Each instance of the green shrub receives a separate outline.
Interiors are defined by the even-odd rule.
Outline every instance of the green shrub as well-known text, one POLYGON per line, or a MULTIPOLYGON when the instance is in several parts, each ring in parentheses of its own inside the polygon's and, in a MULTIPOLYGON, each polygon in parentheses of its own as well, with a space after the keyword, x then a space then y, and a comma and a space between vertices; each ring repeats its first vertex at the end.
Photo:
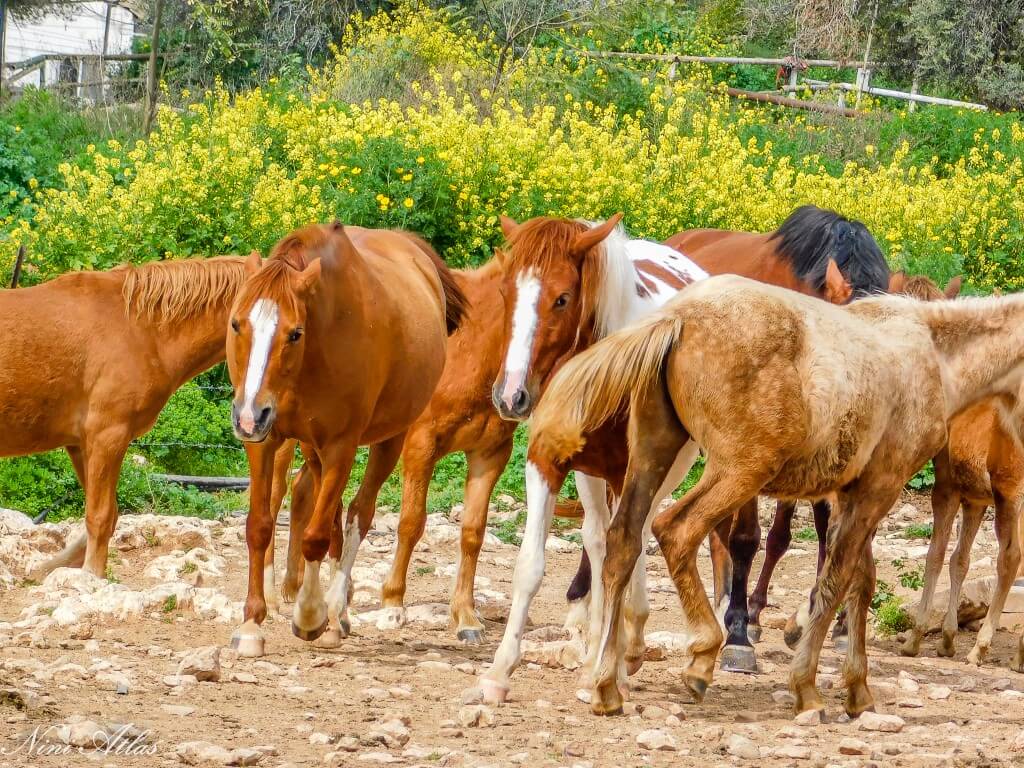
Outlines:
POLYGON ((911 629, 914 625, 913 619, 907 612, 898 598, 893 597, 879 605, 875 613, 875 624, 880 633, 886 636, 891 636, 911 629))

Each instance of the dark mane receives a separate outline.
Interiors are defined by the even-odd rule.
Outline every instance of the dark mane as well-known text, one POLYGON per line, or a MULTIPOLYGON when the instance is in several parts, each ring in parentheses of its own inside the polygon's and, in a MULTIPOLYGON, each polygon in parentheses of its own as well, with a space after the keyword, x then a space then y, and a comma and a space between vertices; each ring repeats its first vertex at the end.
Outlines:
POLYGON ((770 240, 777 241, 777 252, 791 264, 795 274, 820 293, 824 290, 826 272, 829 260, 834 260, 850 284, 855 298, 887 291, 890 274, 886 261, 873 237, 862 223, 848 219, 840 214, 810 205, 805 205, 796 209, 771 236, 770 240))

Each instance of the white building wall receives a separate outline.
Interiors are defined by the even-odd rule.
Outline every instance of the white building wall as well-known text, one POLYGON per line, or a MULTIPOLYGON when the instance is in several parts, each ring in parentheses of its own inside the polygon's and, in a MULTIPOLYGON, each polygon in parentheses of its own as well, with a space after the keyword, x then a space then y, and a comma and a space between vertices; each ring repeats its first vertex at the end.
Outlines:
MULTIPOLYGON (((74 59, 75 54, 98 54, 102 53, 107 4, 103 2, 85 2, 72 8, 67 15, 48 15, 33 21, 19 21, 8 15, 5 51, 5 62, 19 62, 41 54, 61 54, 73 60, 76 68, 82 65, 74 59)), ((135 18, 128 9, 118 6, 111 6, 111 19, 107 53, 130 53, 135 31, 135 18)), ((47 84, 58 81, 61 62, 52 60, 47 62, 45 76, 47 84)), ((15 82, 13 86, 41 85, 40 73, 34 72, 15 82)), ((8 68, 5 73, 9 77, 13 72, 8 68)), ((88 69, 88 73, 95 75, 94 69, 88 69)))

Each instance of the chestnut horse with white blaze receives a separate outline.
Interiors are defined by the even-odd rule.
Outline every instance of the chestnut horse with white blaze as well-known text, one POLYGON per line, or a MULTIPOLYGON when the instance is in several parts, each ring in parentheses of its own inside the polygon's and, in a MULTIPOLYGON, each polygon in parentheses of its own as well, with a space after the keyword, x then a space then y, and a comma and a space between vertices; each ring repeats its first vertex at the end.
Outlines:
POLYGON ((85 534, 76 537, 64 550, 32 574, 37 579, 59 566, 82 566, 95 576, 105 576, 108 545, 118 518, 117 487, 121 466, 130 442, 149 430, 173 392, 193 377, 224 359, 224 332, 230 305, 245 276, 243 258, 227 256, 126 265, 104 272, 73 272, 34 287, 0 292, 0 456, 25 455, 64 447, 85 492, 85 534))
MULTIPOLYGON (((560 365, 598 339, 657 309, 688 283, 707 277, 704 265, 726 271, 733 263, 719 251, 703 263, 700 249, 693 260, 662 244, 630 240, 617 229, 595 251, 580 258, 566 249, 545 251, 537 245, 522 248, 520 259, 506 263, 506 294, 509 301, 508 364, 495 386, 496 407, 508 418, 526 418, 548 378, 560 365), (590 310, 581 317, 566 313, 563 304, 576 298, 590 310)), ((604 533, 611 515, 604 482, 610 483, 613 497, 617 497, 626 468, 625 421, 612 419, 584 451, 565 462, 548 462, 536 456, 531 446, 527 467, 527 532, 514 579, 512 612, 493 665, 481 682, 488 701, 502 701, 508 694, 510 676, 517 665, 528 607, 543 575, 543 545, 551 519, 550 507, 569 470, 577 469, 577 486, 586 505, 584 520, 584 559, 568 595, 573 605, 567 624, 589 627, 588 662, 584 664, 583 681, 587 683, 601 621, 602 599, 583 601, 592 589, 601 590, 600 565, 606 548, 604 533)), ((747 269, 758 279, 771 280, 834 303, 844 303, 855 295, 886 289, 889 273, 878 247, 859 224, 855 237, 846 237, 853 224, 837 214, 809 206, 795 211, 774 234, 755 235, 715 231, 715 240, 736 234, 742 247, 735 254, 736 269, 747 269), (746 260, 744 248, 756 241, 773 249, 754 261, 746 260), (840 259, 858 282, 853 286, 837 265, 840 259)), ((746 578, 759 541, 755 500, 741 506, 735 525, 724 525, 724 537, 737 554, 729 605, 730 640, 750 651, 742 660, 749 668, 755 662, 746 633, 746 578)), ((638 670, 644 655, 643 627, 649 612, 642 558, 635 570, 626 609, 627 671, 638 670)), ((682 451, 651 510, 682 481, 696 457, 696 445, 682 451)), ((717 588, 726 591, 728 554, 713 541, 717 588)), ((508 238, 534 241, 539 235, 524 223, 517 234, 514 222, 503 221, 508 238)), ((667 242, 672 245, 688 233, 681 233, 667 242)))
POLYGON ((227 344, 227 362, 235 393, 232 409, 235 434, 245 442, 250 464, 250 510, 245 531, 250 561, 244 624, 233 634, 232 643, 243 655, 262 655, 264 643, 259 626, 267 614, 264 587, 265 554, 274 534, 270 500, 275 451, 291 439, 299 440, 306 460, 304 486, 314 507, 302 532, 303 578, 292 620, 293 634, 305 640, 315 640, 328 630, 327 643, 336 645, 347 633, 351 571, 358 547, 372 521, 376 492, 397 463, 406 431, 427 404, 444 367, 447 336, 458 326, 465 300, 441 258, 420 238, 403 232, 346 227, 337 222, 331 225, 310 225, 280 240, 264 264, 256 253, 246 264, 250 275, 233 301, 227 344), (371 446, 366 479, 343 518, 340 503, 359 444, 371 446), (318 572, 329 546, 334 554, 329 591, 323 595, 318 572))
POLYGON ((622 498, 608 535, 608 556, 604 565, 605 611, 592 706, 598 715, 622 711, 617 672, 622 651, 619 624, 623 592, 640 552, 642 525, 677 453, 693 440, 707 452, 707 465, 698 485, 655 518, 653 527, 694 636, 683 682, 699 701, 710 683, 722 636, 697 571, 697 547, 714 526, 745 501, 761 493, 787 499, 836 496, 826 544, 826 561, 808 603, 787 624, 786 642, 796 649, 789 679, 798 712, 825 710, 814 683, 821 646, 838 604, 845 596, 851 635, 843 674, 848 690, 845 710, 853 717, 875 706, 866 682, 866 620, 875 582, 872 541, 876 528, 915 471, 946 443, 948 420, 975 401, 998 394, 1017 395, 1024 372, 1024 296, 926 303, 898 296, 872 297, 842 308, 736 276, 717 276, 688 287, 664 308, 637 325, 606 338, 568 363, 554 378, 533 419, 532 441, 546 454, 566 458, 580 451, 590 433, 629 406, 630 457, 622 498))

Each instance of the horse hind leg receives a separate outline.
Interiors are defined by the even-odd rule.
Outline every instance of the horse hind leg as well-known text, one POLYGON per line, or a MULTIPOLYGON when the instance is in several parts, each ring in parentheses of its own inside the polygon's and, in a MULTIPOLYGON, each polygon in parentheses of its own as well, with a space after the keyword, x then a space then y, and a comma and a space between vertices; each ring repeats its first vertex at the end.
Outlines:
POLYGON ((874 711, 874 700, 867 685, 866 626, 869 604, 875 588, 875 567, 871 549, 871 538, 865 544, 865 551, 855 563, 853 576, 847 595, 847 604, 850 634, 844 669, 844 678, 848 691, 845 708, 848 715, 855 717, 866 711, 874 711))
POLYGON ((970 662, 980 666, 986 657, 991 645, 995 633, 999 627, 1002 611, 1010 589, 1013 585, 1021 559, 1020 544, 1017 531, 1021 505, 1019 499, 1008 499, 997 491, 995 495, 995 529, 999 547, 997 558, 997 581, 983 625, 977 636, 976 643, 966 659, 970 662))
MULTIPOLYGON (((55 569, 62 567, 80 568, 84 563, 88 539, 88 535, 83 526, 83 530, 75 535, 65 545, 63 549, 51 558, 32 569, 26 576, 33 581, 40 582, 55 569)), ((81 448, 77 446, 66 446, 66 450, 83 491, 86 489, 87 479, 85 467, 85 460, 81 448)))
POLYGON ((455 586, 450 606, 450 613, 458 639, 466 643, 475 645, 483 642, 484 627, 476 613, 474 595, 475 577, 486 527, 490 497, 497 482, 509 459, 512 446, 510 442, 502 445, 498 451, 483 453, 474 452, 467 455, 467 474, 464 497, 465 501, 461 527, 460 556, 455 586))
POLYGON ((949 565, 950 583, 949 601, 946 614, 942 625, 942 636, 937 650, 938 656, 951 657, 955 654, 955 640, 958 628, 958 612, 961 589, 969 568, 971 549, 986 508, 986 504, 964 503, 963 508, 962 519, 958 544, 951 557, 949 565))
POLYGON ((752 643, 759 643, 762 633, 760 615, 768 601, 768 590, 775 567, 788 550, 792 536, 792 521, 796 507, 796 501, 777 501, 775 515, 765 543, 765 557, 758 581, 749 599, 748 636, 752 643))
MULTIPOLYGON (((586 639, 586 654, 581 668, 579 684, 583 689, 592 687, 603 613, 603 583, 601 578, 606 554, 606 536, 611 517, 611 512, 608 505, 605 482, 598 478, 577 472, 575 476, 579 495, 585 510, 582 527, 583 537, 583 559, 574 582, 587 577, 586 594, 570 604, 570 611, 578 613, 587 608, 586 614, 574 620, 582 620, 586 639)), ((570 587, 570 594, 583 590, 583 584, 578 584, 575 591, 570 587)))
POLYGON ((734 672, 753 673, 757 671, 756 656, 748 635, 748 620, 747 591, 751 567, 760 543, 760 529, 756 496, 737 510, 730 537, 730 552, 733 562, 733 574, 729 605, 725 617, 727 636, 720 663, 721 669, 734 672))

